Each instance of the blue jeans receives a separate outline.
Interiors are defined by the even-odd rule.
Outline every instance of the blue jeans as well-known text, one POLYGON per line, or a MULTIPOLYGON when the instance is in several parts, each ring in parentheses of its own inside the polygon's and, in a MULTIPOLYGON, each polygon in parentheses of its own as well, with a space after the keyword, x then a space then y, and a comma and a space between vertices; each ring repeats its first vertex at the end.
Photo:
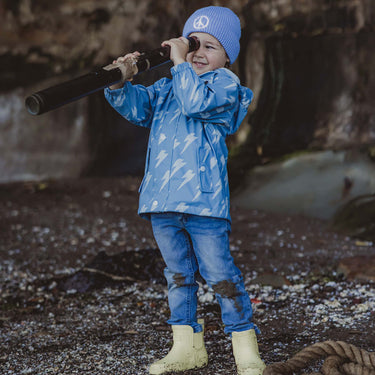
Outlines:
POLYGON ((151 215, 151 221, 154 235, 166 265, 164 272, 168 285, 168 300, 171 313, 168 323, 172 325, 190 325, 197 333, 203 329, 197 322, 197 297, 198 285, 196 278, 198 270, 207 283, 213 290, 221 308, 222 320, 225 326, 225 333, 237 332, 255 328, 252 322, 252 309, 250 299, 245 289, 241 272, 235 265, 229 249, 230 222, 224 219, 176 213, 160 213, 151 215))

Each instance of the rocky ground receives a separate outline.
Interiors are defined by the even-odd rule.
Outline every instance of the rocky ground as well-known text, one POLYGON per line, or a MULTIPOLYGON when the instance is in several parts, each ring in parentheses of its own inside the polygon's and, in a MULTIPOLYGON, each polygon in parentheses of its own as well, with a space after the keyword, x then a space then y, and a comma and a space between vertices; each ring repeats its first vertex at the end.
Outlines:
MULTIPOLYGON (((162 275, 163 264, 152 236, 149 223, 136 215, 138 178, 117 178, 0 185, 0 364, 1 374, 146 374, 149 363, 167 353, 171 343, 169 327, 165 323, 168 317, 165 285, 162 275)), ((348 277, 341 275, 339 264, 349 264, 344 258, 375 255, 375 244, 331 232, 326 222, 307 218, 272 214, 232 207, 233 221, 231 247, 237 263, 241 267, 254 309, 254 320, 262 332, 259 338, 260 351, 267 364, 286 360, 306 346, 326 340, 341 340, 370 351, 375 347, 375 292, 370 271, 365 275, 347 273, 348 277)), ((199 315, 205 318, 206 329, 205 338, 210 361, 206 369, 185 372, 187 374, 236 374, 229 338, 223 334, 219 310, 211 290, 202 282, 199 294, 199 315)), ((367 264, 358 267, 363 270, 367 264)))

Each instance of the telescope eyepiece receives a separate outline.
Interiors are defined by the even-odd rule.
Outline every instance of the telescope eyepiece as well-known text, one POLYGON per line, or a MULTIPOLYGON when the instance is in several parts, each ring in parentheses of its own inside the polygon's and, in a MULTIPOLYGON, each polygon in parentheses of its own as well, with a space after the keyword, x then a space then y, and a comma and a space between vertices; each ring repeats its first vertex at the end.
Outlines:
POLYGON ((200 43, 197 37, 193 36, 187 38, 189 42, 189 52, 195 51, 199 49, 200 45, 200 43))

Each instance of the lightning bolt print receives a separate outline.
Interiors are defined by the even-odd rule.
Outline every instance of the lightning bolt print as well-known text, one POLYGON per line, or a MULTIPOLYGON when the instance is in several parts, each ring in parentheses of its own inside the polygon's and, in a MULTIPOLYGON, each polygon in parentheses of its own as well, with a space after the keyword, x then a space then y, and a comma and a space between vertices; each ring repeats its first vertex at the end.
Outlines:
POLYGON ((185 204, 185 203, 181 203, 176 207, 176 211, 180 212, 184 212, 190 207, 185 204))
POLYGON ((157 101, 156 105, 160 105, 165 101, 165 97, 164 96, 160 96, 157 101))
POLYGON ((236 97, 232 95, 233 96, 228 96, 227 98, 229 103, 232 104, 234 104, 236 101, 236 97))
POLYGON ((171 119, 170 121, 172 122, 177 118, 180 113, 181 113, 179 109, 177 109, 174 113, 174 115, 171 119))
POLYGON ((164 133, 161 133, 159 137, 158 143, 159 145, 168 138, 166 136, 164 133))
POLYGON ((246 108, 250 105, 251 101, 249 98, 245 98, 247 99, 243 99, 241 102, 242 105, 246 107, 246 108))
POLYGON ((220 158, 221 166, 223 169, 226 163, 226 160, 224 155, 223 154, 220 158))
POLYGON ((212 216, 212 210, 208 208, 204 208, 200 213, 201 216, 212 216))
POLYGON ((212 170, 217 164, 217 159, 215 157, 211 157, 210 162, 210 169, 212 170))
POLYGON ((160 187, 159 194, 167 184, 169 182, 170 178, 170 172, 171 171, 167 170, 162 178, 163 183, 162 184, 161 189, 160 187))
POLYGON ((195 174, 190 168, 184 175, 182 178, 183 178, 183 182, 181 184, 178 188, 177 190, 179 190, 186 184, 190 181, 192 180, 195 175, 195 174))
POLYGON ((199 184, 196 188, 197 192, 192 201, 194 201, 198 199, 201 195, 200 185, 199 184))
POLYGON ((120 106, 126 98, 126 95, 122 92, 116 99, 115 97, 114 104, 116 106, 120 106))
POLYGON ((236 82, 232 82, 232 83, 224 87, 226 89, 233 88, 237 86, 237 83, 236 82))
POLYGON ((186 161, 185 163, 183 159, 182 159, 180 158, 176 160, 172 167, 171 177, 179 170, 186 165, 186 161))
POLYGON ((223 199, 221 203, 222 207, 219 213, 221 215, 225 212, 223 211, 227 209, 225 208, 227 208, 224 200, 223 199))
POLYGON ((165 150, 161 150, 156 159, 158 161, 155 167, 156 168, 160 165, 163 160, 168 156, 168 154, 165 150))
POLYGON ((192 104, 194 104, 198 101, 200 97, 199 92, 197 92, 193 91, 190 97, 190 99, 189 99, 192 104))
POLYGON ((181 89, 184 90, 186 89, 188 83, 188 79, 186 78, 186 74, 184 73, 181 78, 181 89))
POLYGON ((152 175, 151 173, 147 172, 147 174, 145 180, 143 189, 146 189, 151 179, 152 175))
POLYGON ((217 196, 222 190, 222 188, 221 181, 220 181, 214 186, 217 188, 213 196, 213 198, 214 200, 217 196))
POLYGON ((228 175, 226 175, 224 179, 224 182, 226 188, 228 185, 228 175))
POLYGON ((204 147, 205 153, 204 157, 202 161, 203 162, 205 162, 208 156, 210 151, 210 147, 209 143, 205 143, 204 147))
POLYGON ((217 144, 219 142, 221 135, 220 131, 218 129, 214 129, 212 133, 214 137, 212 142, 213 144, 217 144))
POLYGON ((194 141, 198 139, 199 138, 195 136, 195 133, 189 133, 191 134, 187 135, 184 141, 185 143, 185 145, 182 151, 181 150, 181 154, 184 153, 184 152, 194 141))

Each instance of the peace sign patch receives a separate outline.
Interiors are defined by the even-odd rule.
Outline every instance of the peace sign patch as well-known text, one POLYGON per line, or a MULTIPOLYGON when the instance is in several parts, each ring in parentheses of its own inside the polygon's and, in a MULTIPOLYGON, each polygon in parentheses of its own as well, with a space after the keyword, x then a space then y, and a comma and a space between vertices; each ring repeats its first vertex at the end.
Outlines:
POLYGON ((193 25, 195 29, 203 29, 207 27, 209 23, 209 18, 207 16, 201 15, 203 16, 199 16, 194 20, 193 25))

